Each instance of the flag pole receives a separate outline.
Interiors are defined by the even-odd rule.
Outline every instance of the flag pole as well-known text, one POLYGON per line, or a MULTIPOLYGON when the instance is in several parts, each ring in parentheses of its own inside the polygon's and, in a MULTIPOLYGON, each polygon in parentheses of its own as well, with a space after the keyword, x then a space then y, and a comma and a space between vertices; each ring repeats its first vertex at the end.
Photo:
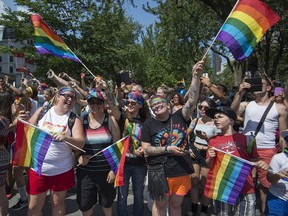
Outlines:
POLYGON ((230 16, 231 15, 238 4, 240 0, 237 0, 237 1, 227 17, 220 29, 214 38, 212 42, 206 51, 202 58, 202 60, 203 62, 206 57, 209 51, 213 45, 215 43, 216 39, 220 33, 224 25, 230 16))
MULTIPOLYGON (((93 77, 94 79, 96 77, 89 69, 81 60, 77 57, 80 61, 80 62, 82 65, 93 77)), ((73 55, 77 56, 70 48, 69 49, 73 55)))
POLYGON ((123 138, 119 140, 105 148, 93 155, 88 159, 90 159, 94 157, 102 152, 106 150, 112 146, 116 145, 117 143, 122 141, 128 137, 130 135, 128 135, 123 138))
POLYGON ((235 158, 250 165, 255 166, 255 163, 252 162, 244 159, 240 157, 233 155, 230 153, 226 152, 214 147, 211 148, 217 151, 222 152, 222 153, 230 155, 230 156, 235 158))
MULTIPOLYGON (((19 118, 18 119, 19 121, 30 126, 40 130, 45 133, 49 135, 53 135, 52 134, 34 125, 19 118)), ((85 153, 86 153, 86 151, 80 148, 69 142, 65 141, 64 142, 73 147, 85 153)))
MULTIPOLYGON (((119 141, 120 142, 129 136, 128 134, 127 136, 126 136, 123 138, 117 141, 105 148, 100 151, 89 157, 86 158, 89 159, 89 160, 94 157, 98 155, 105 150, 111 147, 112 146, 116 145, 119 141)), ((78 164, 77 167, 81 165, 79 164, 78 164)))

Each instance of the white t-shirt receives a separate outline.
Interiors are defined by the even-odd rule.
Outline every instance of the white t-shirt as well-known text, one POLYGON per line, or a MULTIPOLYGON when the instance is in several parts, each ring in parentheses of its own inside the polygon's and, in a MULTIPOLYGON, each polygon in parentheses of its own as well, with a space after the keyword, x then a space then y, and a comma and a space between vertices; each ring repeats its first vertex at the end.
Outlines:
MULTIPOLYGON (((285 153, 280 153, 273 156, 269 167, 268 172, 277 173, 280 171, 288 172, 288 156, 285 155, 285 153)), ((270 192, 275 196, 283 200, 288 201, 288 178, 286 179, 281 179, 276 183, 271 185, 269 189, 270 192)))
MULTIPOLYGON (((53 176, 69 171, 73 166, 73 162, 72 151, 68 144, 64 142, 60 142, 52 141, 52 142, 48 150, 43 163, 42 170, 41 174, 49 176, 53 176)), ((66 113, 66 114, 61 116, 55 113, 55 107, 51 107, 48 111, 38 123, 38 127, 42 129, 51 133, 54 132, 60 132, 67 135, 67 136, 71 136, 71 132, 68 126, 68 121, 70 112, 66 113)))

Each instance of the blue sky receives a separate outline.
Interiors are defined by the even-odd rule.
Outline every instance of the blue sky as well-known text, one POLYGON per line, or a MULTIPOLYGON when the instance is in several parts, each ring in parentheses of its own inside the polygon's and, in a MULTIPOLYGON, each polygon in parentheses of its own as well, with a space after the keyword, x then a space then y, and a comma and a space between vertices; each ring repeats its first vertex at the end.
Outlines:
MULTIPOLYGON (((127 14, 133 18, 133 20, 138 22, 143 25, 144 29, 147 27, 155 22, 156 18, 155 16, 151 14, 146 12, 142 9, 142 4, 146 5, 147 2, 149 2, 150 6, 154 6, 155 4, 154 2, 146 0, 134 0, 135 3, 133 3, 137 6, 136 8, 131 5, 128 1, 125 3, 124 8, 126 10, 127 14)), ((2 0, 7 7, 9 7, 14 10, 20 10, 21 8, 15 6, 15 4, 13 0, 2 0)))

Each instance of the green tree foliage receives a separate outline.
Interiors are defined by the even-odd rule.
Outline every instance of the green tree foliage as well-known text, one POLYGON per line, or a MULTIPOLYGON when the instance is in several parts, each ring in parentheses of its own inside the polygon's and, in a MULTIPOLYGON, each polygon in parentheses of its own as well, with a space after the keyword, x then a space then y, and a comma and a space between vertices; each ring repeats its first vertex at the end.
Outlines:
MULTIPOLYGON (((20 6, 25 6, 29 12, 7 10, 7 14, 1 17, 0 24, 14 29, 14 33, 16 41, 23 41, 29 39, 33 39, 33 27, 30 18, 31 13, 37 13, 41 15, 43 19, 65 42, 69 47, 94 74, 100 74, 107 78, 114 77, 116 72, 123 69, 132 71, 136 68, 135 63, 139 61, 138 48, 137 40, 140 34, 141 26, 126 16, 122 7, 123 1, 106 1, 80 0, 63 1, 59 0, 49 1, 28 1, 16 0, 15 2, 20 6)), ((50 68, 58 72, 64 71, 75 77, 79 77, 80 72, 84 70, 81 64, 69 60, 47 55, 38 55, 35 50, 33 44, 27 44, 22 50, 10 50, 14 52, 24 52, 26 56, 34 59, 37 65, 37 71, 36 75, 42 75, 50 68)))
MULTIPOLYGON (((143 85, 157 87, 163 83, 174 87, 179 79, 184 78, 188 84, 191 78, 192 64, 201 59, 236 2, 235 0, 152 0, 156 6, 152 7, 148 4, 143 6, 145 10, 153 14, 158 18, 156 24, 147 28, 140 41, 141 26, 133 21, 125 12, 123 5, 126 1, 135 6, 134 0, 114 0, 110 1, 98 0, 75 0, 67 1, 55 0, 51 1, 43 0, 14 0, 20 6, 25 6, 29 12, 7 10, 7 14, 0 19, 0 24, 14 29, 15 38, 23 43, 28 39, 33 39, 33 29, 30 19, 30 13, 39 13, 45 21, 67 44, 94 74, 100 74, 113 79, 116 72, 122 70, 128 70, 132 74, 132 78, 140 81, 143 85)), ((247 60, 240 62, 234 61, 229 52, 221 43, 216 42, 217 46, 212 49, 226 59, 228 66, 224 75, 229 72, 233 74, 234 84, 238 84, 247 69, 253 72, 260 71, 276 78, 284 79, 287 68, 287 39, 287 4, 285 0, 274 1, 270 0, 264 0, 268 5, 281 16, 282 20, 267 32, 252 54, 247 60)), ((83 69, 82 64, 50 56, 37 55, 32 44, 25 44, 24 48, 20 50, 26 54, 29 58, 33 58, 38 66, 37 73, 42 76, 50 67, 58 72, 65 71, 76 77, 83 69)), ((210 60, 207 56, 205 71, 210 74, 211 79, 214 79, 210 66, 210 60)), ((1 48, 0 51, 6 52, 8 48, 1 48)), ((20 52, 13 48, 12 52, 20 52)), ((219 78, 215 77, 215 82, 219 78)))

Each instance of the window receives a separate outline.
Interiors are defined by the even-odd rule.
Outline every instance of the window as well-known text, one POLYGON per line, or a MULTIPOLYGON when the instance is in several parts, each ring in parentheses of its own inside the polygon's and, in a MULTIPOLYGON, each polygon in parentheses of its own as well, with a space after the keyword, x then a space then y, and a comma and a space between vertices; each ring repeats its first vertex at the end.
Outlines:
POLYGON ((2 66, 0 66, 0 72, 2 72, 2 66))
POLYGON ((9 71, 11 73, 13 73, 13 66, 10 66, 9 71))
POLYGON ((0 56, 0 62, 2 62, 2 56, 0 56))
POLYGON ((9 62, 13 62, 14 60, 14 56, 9 56, 9 62))

